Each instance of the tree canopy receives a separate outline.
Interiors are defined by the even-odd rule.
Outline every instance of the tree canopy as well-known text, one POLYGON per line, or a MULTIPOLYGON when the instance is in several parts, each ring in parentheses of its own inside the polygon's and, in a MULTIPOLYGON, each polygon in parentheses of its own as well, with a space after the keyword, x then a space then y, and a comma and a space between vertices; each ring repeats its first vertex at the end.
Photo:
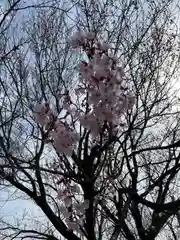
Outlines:
POLYGON ((179 2, 174 0, 103 0, 35 1, 10 0, 2 7, 0 15, 0 187, 15 190, 17 198, 26 198, 39 208, 44 215, 44 219, 38 218, 28 222, 9 222, 2 218, 0 222, 0 239, 35 239, 58 240, 62 239, 75 240, 114 240, 119 239, 130 240, 179 239, 180 218, 179 214, 180 206, 179 192, 180 148, 179 73, 180 65, 179 2))

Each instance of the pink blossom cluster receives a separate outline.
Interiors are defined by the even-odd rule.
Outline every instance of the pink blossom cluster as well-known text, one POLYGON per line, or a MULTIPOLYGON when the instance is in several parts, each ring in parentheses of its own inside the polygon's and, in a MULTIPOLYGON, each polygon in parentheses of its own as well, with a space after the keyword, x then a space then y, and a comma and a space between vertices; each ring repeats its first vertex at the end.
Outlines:
POLYGON ((86 44, 86 40, 93 40, 95 38, 95 34, 92 32, 87 32, 85 33, 81 31, 78 31, 74 33, 70 41, 71 46, 75 48, 80 46, 84 46, 82 45, 86 44))
POLYGON ((52 132, 52 136, 54 140, 56 150, 60 153, 63 153, 67 155, 67 156, 71 156, 76 143, 78 139, 78 135, 77 133, 73 131, 69 128, 67 123, 63 123, 58 120, 57 120, 54 125, 53 131, 52 132))
POLYGON ((88 34, 76 33, 72 36, 73 42, 73 46, 83 46, 89 57, 89 61, 82 61, 79 68, 81 85, 79 85, 79 89, 76 89, 76 93, 79 94, 83 91, 88 94, 88 100, 89 108, 87 113, 80 116, 80 121, 83 126, 88 129, 93 133, 98 134, 104 122, 111 123, 111 126, 116 126, 120 124, 123 116, 126 110, 130 110, 134 104, 134 98, 132 94, 128 88, 127 79, 123 70, 122 66, 119 66, 117 61, 112 57, 109 56, 109 52, 111 47, 108 43, 103 43, 91 44, 91 47, 85 48, 83 44, 89 40, 87 37, 88 34))
POLYGON ((78 134, 70 129, 69 125, 65 122, 60 122, 62 121, 57 120, 54 122, 55 117, 52 111, 47 104, 37 104, 34 110, 34 115, 35 121, 41 125, 46 127, 48 125, 46 124, 52 123, 51 133, 50 135, 52 136, 56 150, 59 153, 63 153, 68 156, 71 156, 74 149, 74 147, 78 139, 78 134))
POLYGON ((66 185, 66 187, 63 191, 61 188, 58 192, 58 199, 62 202, 59 207, 59 209, 64 218, 66 223, 69 228, 77 231, 78 232, 80 230, 79 227, 81 225, 85 215, 84 214, 86 210, 89 206, 89 201, 86 199, 83 200, 85 201, 79 200, 78 202, 75 197, 80 195, 81 191, 79 186, 76 184, 69 186, 68 182, 66 185), (72 210, 70 211, 69 212, 69 207, 72 210))
MULTIPOLYGON (((82 61, 79 66, 80 82, 75 92, 78 96, 81 94, 86 96, 86 103, 85 109, 74 109, 71 107, 73 104, 68 91, 61 95, 60 97, 63 103, 62 105, 67 114, 76 114, 81 124, 85 128, 91 131, 93 136, 97 136, 102 130, 105 123, 107 127, 111 127, 113 130, 120 126, 124 126, 124 118, 126 111, 132 109, 134 102, 134 98, 128 86, 129 83, 124 71, 123 67, 119 64, 118 60, 112 57, 111 45, 101 42, 95 43, 95 34, 92 32, 83 33, 79 31, 72 36, 71 43, 73 47, 82 47, 88 57, 88 61, 82 61), (80 114, 77 114, 78 110, 80 114)), ((67 123, 56 120, 48 104, 38 104, 35 108, 34 113, 35 121, 43 126, 52 123, 51 135, 54 141, 55 147, 58 153, 63 153, 67 155, 71 155, 77 141, 78 141, 78 137, 77 133, 71 130, 67 123)))
POLYGON ((35 106, 34 113, 34 117, 36 122, 43 126, 51 122, 52 118, 53 118, 53 114, 49 107, 50 106, 46 103, 47 104, 38 104, 35 106))

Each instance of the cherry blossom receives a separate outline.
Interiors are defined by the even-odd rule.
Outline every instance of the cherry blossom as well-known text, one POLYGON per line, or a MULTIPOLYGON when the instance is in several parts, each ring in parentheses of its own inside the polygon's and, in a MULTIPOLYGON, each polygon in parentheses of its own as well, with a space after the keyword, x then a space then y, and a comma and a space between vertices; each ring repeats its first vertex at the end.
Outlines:
POLYGON ((97 117, 92 113, 90 113, 86 115, 81 115, 79 119, 80 119, 80 123, 86 128, 91 131, 94 135, 96 135, 100 132, 101 126, 101 124, 97 117))
POLYGON ((54 128, 52 132, 52 136, 54 140, 56 150, 58 151, 56 152, 67 154, 65 155, 71 156, 74 148, 74 144, 77 142, 78 138, 78 137, 77 133, 74 132, 67 128, 67 126, 61 122, 59 121, 57 121, 54 126, 54 128))
POLYGON ((71 206, 72 202, 72 200, 70 196, 66 196, 68 197, 64 198, 64 203, 66 207, 67 207, 71 206))
POLYGON ((50 115, 48 113, 49 109, 47 105, 43 104, 38 104, 35 106, 34 113, 34 117, 36 122, 43 126, 48 123, 50 122, 50 115))
MULTIPOLYGON (((78 85, 74 92, 80 103, 80 107, 73 103, 73 98, 67 90, 62 94, 58 94, 59 101, 63 110, 69 118, 63 117, 54 114, 47 103, 36 104, 34 111, 34 118, 36 122, 42 126, 50 125, 50 129, 42 129, 48 132, 49 138, 59 157, 66 157, 61 155, 62 154, 66 155, 68 159, 74 160, 70 158, 77 148, 76 144, 79 140, 79 136, 74 126, 69 119, 76 119, 83 129, 86 129, 89 133, 93 142, 98 141, 105 132, 105 138, 108 139, 106 134, 110 128, 113 134, 116 134, 124 129, 126 124, 125 120, 126 112, 132 110, 135 103, 134 95, 129 86, 129 81, 121 61, 115 60, 111 55, 111 45, 105 42, 96 42, 94 33, 90 31, 85 33, 78 31, 73 34, 70 43, 73 48, 82 47, 83 51, 87 54, 87 60, 82 60, 78 66, 79 76, 79 80, 78 85), (81 101, 80 96, 85 100, 85 104, 81 101)), ((84 220, 86 211, 89 207, 89 199, 83 199, 83 188, 79 182, 73 183, 69 180, 64 182, 64 186, 57 193, 57 198, 61 204, 59 206, 60 212, 65 219, 65 222, 68 228, 77 232, 81 233, 80 226, 84 220)), ((113 179, 107 179, 109 185, 113 182, 113 179)))
POLYGON ((68 219, 70 216, 71 215, 69 211, 68 213, 67 207, 63 204, 62 204, 58 206, 59 210, 63 216, 64 218, 68 219))
POLYGON ((73 205, 77 213, 82 214, 84 214, 86 209, 90 208, 89 207, 89 201, 88 200, 84 200, 84 202, 82 203, 76 203, 73 205))
POLYGON ((111 48, 111 45, 105 42, 99 42, 98 45, 99 49, 103 50, 101 51, 106 51, 111 48))
POLYGON ((73 230, 78 230, 79 227, 77 223, 69 220, 66 220, 66 223, 69 228, 73 230))
MULTIPOLYGON (((70 43, 75 48, 82 47, 89 59, 85 61, 83 60, 79 65, 79 84, 74 93, 79 97, 81 95, 87 95, 87 99, 88 107, 87 111, 84 111, 82 103, 82 109, 77 109, 70 96, 69 92, 67 91, 59 96, 62 103, 62 107, 66 111, 68 115, 78 118, 80 124, 85 128, 96 138, 101 131, 105 123, 110 126, 113 132, 117 132, 117 129, 121 130, 125 125, 125 120, 124 116, 126 112, 132 109, 135 102, 133 94, 128 85, 130 80, 126 76, 122 62, 116 58, 116 59, 112 56, 111 45, 103 41, 99 41, 95 42, 95 35, 92 31, 84 33, 81 31, 77 31, 72 36, 70 43), (91 44, 87 44, 90 40, 91 44)), ((56 116, 57 121, 53 122, 50 135, 53 140, 55 149, 58 153, 62 153, 68 156, 71 156, 76 147, 76 144, 79 139, 78 134, 73 130, 69 126, 66 122, 60 122, 56 116)), ((52 113, 47 104, 37 104, 34 111, 34 115, 35 121, 43 126, 55 120, 55 118, 52 113)))
POLYGON ((95 37, 95 33, 93 32, 88 32, 84 34, 85 38, 89 40, 93 40, 95 37))
POLYGON ((76 32, 72 35, 70 43, 73 48, 75 48, 82 45, 84 43, 85 39, 85 38, 82 33, 81 31, 78 31, 76 32))
MULTIPOLYGON (((134 98, 130 90, 128 89, 126 81, 126 77, 121 62, 118 66, 118 61, 113 60, 112 58, 108 56, 108 50, 112 48, 108 43, 104 42, 98 42, 91 54, 91 57, 88 62, 83 60, 80 65, 80 80, 83 85, 85 80, 86 89, 88 93, 88 98, 87 100, 90 106, 91 111, 85 114, 80 116, 79 120, 82 125, 93 133, 99 134, 97 133, 101 131, 102 122, 106 121, 112 124, 116 127, 119 118, 121 120, 121 115, 125 113, 128 109, 132 109, 134 102, 134 98)), ((79 93, 81 90, 81 86, 79 86, 79 93)), ((75 90, 78 92, 78 89, 75 90)))

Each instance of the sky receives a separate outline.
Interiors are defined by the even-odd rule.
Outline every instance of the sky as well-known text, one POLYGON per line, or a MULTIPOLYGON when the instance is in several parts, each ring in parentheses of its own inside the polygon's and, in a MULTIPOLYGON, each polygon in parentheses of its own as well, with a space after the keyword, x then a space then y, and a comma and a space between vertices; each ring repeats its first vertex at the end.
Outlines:
POLYGON ((0 4, 4 4, 5 2, 5 0, 0 0, 0 4))
POLYGON ((0 0, 0 12, 1 12, 5 5, 5 0, 0 0))

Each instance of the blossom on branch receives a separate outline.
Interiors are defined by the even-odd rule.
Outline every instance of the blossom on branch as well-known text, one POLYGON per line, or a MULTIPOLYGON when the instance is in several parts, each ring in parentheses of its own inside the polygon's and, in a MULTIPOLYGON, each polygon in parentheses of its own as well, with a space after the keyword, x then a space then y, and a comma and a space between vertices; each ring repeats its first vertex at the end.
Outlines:
MULTIPOLYGON (((84 44, 81 45, 89 57, 89 62, 83 60, 80 64, 80 78, 79 93, 84 86, 87 91, 88 95, 87 101, 89 105, 89 111, 85 114, 80 116, 80 121, 82 125, 93 133, 96 132, 97 135, 100 131, 104 121, 111 125, 111 127, 117 127, 117 122, 122 122, 122 118, 126 111, 132 109, 135 99, 132 94, 128 86, 128 82, 123 69, 113 58, 108 55, 108 52, 111 48, 110 44, 97 42, 97 44, 94 43, 90 48, 88 44, 85 49, 84 44)), ((84 35, 87 42, 88 42, 86 35, 84 35)), ((78 89, 75 90, 78 92, 78 89)), ((74 34, 73 37, 74 40, 74 34)))
POLYGON ((34 117, 36 122, 43 126, 48 123, 49 123, 51 119, 50 120, 51 113, 49 108, 48 105, 44 104, 37 104, 34 110, 34 117))
MULTIPOLYGON (((134 97, 128 86, 129 82, 126 76, 122 65, 110 55, 111 47, 108 43, 102 42, 95 42, 95 35, 93 32, 85 33, 78 31, 74 33, 70 42, 73 47, 82 47, 88 57, 88 61, 81 61, 79 68, 79 84, 75 91, 78 98, 81 94, 86 96, 87 107, 82 103, 82 109, 77 109, 76 104, 74 104, 67 90, 61 97, 63 103, 62 106, 67 113, 67 114, 72 116, 75 114, 78 119, 80 124, 89 131, 93 137, 97 138, 98 135, 107 129, 111 129, 113 132, 122 129, 125 125, 124 118, 125 120, 126 111, 131 110, 134 104, 134 97)), ((79 139, 78 135, 75 130, 72 130, 66 122, 59 121, 57 117, 53 118, 52 116, 52 112, 47 104, 38 104, 35 109, 34 113, 35 121, 43 126, 55 119, 58 121, 53 122, 50 136, 52 137, 57 152, 62 153, 68 156, 71 156, 76 147, 76 143, 79 139)))

